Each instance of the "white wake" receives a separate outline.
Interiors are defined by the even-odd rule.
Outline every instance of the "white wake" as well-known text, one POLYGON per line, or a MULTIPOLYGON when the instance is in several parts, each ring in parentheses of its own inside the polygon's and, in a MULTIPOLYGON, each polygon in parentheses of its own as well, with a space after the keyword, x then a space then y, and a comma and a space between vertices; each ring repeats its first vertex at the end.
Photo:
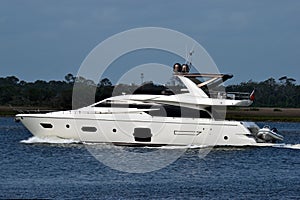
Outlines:
POLYGON ((82 142, 72 139, 65 139, 53 136, 45 137, 41 138, 36 136, 34 136, 24 140, 20 141, 20 143, 31 144, 63 144, 67 144, 80 143, 82 142))
POLYGON ((207 148, 211 146, 205 145, 192 145, 180 146, 166 145, 167 146, 155 147, 145 147, 147 148, 151 148, 166 149, 172 149, 170 150, 175 149, 194 149, 207 148))
POLYGON ((275 145, 272 147, 281 148, 296 149, 300 150, 300 144, 277 144, 279 145, 275 145))
MULTIPOLYGON (((27 139, 20 141, 20 143, 29 144, 76 144, 83 143, 79 141, 72 139, 65 139, 53 136, 44 137, 42 138, 35 136, 34 136, 27 139)), ((155 147, 144 147, 142 148, 165 149, 200 149, 211 148, 214 146, 198 145, 193 145, 179 146, 165 145, 167 146, 155 147)), ((300 144, 283 144, 285 143, 279 144, 262 143, 258 143, 250 146, 261 147, 270 147, 281 148, 296 149, 300 150, 300 144)), ((100 145, 97 143, 87 143, 83 142, 84 145, 100 145)), ((225 147, 229 147, 227 148, 234 147, 238 147, 242 148, 244 146, 222 146, 225 147)), ((107 146, 111 146, 108 144, 104 145, 107 146)))

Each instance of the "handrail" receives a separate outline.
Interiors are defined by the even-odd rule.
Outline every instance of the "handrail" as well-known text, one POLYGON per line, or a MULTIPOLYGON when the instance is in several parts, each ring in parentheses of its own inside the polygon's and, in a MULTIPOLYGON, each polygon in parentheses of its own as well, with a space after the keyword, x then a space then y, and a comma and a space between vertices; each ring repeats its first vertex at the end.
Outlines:
POLYGON ((241 100, 248 100, 250 96, 250 93, 242 92, 222 92, 214 91, 210 91, 209 93, 211 98, 224 99, 241 100))

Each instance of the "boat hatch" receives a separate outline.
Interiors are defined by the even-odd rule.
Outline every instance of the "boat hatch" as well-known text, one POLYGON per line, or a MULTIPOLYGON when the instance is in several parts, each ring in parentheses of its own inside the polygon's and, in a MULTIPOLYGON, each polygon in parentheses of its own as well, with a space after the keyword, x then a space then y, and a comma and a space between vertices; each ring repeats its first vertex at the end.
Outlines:
POLYGON ((135 141, 140 142, 151 142, 151 136, 152 138, 151 130, 148 128, 135 128, 134 131, 133 135, 135 140, 135 141))

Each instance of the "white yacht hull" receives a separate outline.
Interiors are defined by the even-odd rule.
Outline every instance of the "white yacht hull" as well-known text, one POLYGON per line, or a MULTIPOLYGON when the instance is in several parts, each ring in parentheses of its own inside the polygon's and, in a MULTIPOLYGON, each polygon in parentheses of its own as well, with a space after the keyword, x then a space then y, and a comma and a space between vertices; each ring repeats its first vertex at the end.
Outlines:
POLYGON ((255 145, 257 142, 251 133, 241 122, 233 121, 216 121, 212 119, 192 118, 154 117, 142 112, 141 113, 99 114, 90 114, 78 113, 70 111, 59 112, 44 114, 20 114, 16 116, 16 120, 20 120, 33 135, 40 137, 54 136, 66 139, 74 139, 82 142, 103 143, 109 143, 129 145, 193 145, 216 146, 225 145, 236 146, 255 145))

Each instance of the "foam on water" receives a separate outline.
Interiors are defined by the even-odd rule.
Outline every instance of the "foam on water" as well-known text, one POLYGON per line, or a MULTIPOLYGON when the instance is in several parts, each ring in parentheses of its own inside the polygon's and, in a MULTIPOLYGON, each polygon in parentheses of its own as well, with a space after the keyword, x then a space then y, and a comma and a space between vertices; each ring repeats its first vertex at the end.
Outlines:
POLYGON ((280 145, 275 145, 272 147, 281 148, 296 149, 300 150, 300 144, 278 144, 280 145))
POLYGON ((34 136, 24 140, 20 141, 20 143, 31 144, 39 143, 54 144, 67 144, 80 143, 82 142, 72 139, 65 139, 53 136, 44 137, 42 138, 35 136, 34 136))
MULTIPOLYGON (((262 143, 257 143, 249 146, 258 147, 270 147, 281 148, 298 149, 300 150, 300 144, 283 144, 285 143, 280 144, 262 143)), ((145 147, 147 148, 151 148, 168 149, 200 149, 209 148, 213 148, 213 146, 201 145, 188 145, 184 146, 171 146, 153 147, 145 147)), ((228 145, 230 146, 220 146, 226 149, 227 148, 238 148, 249 147, 248 145, 244 146, 232 146, 228 145)))
MULTIPOLYGON (((187 149, 191 149, 206 148, 211 146, 203 145, 185 145, 179 146, 168 145, 164 146, 142 146, 137 148, 155 149, 187 149)), ((113 145, 115 144, 103 143, 99 143, 85 142, 81 142, 85 145, 90 146, 102 146, 104 148, 111 148, 118 147, 122 148, 124 146, 113 145)), ((128 146, 125 145, 124 147, 130 147, 130 145, 128 146)))
POLYGON ((210 146, 205 145, 193 145, 179 146, 165 145, 167 146, 155 147, 148 147, 146 148, 151 148, 166 149, 191 149, 206 148, 210 146))
MULTIPOLYGON (((41 143, 46 144, 75 144, 82 143, 80 141, 72 139, 65 139, 53 136, 44 137, 42 138, 35 136, 34 136, 24 140, 20 141, 20 143, 31 144, 37 144, 41 143)), ((142 147, 140 148, 159 149, 197 149, 208 148, 211 146, 201 145, 194 145, 178 146, 166 145, 168 146, 154 147, 142 147)), ((279 144, 262 143, 258 143, 250 146, 265 147, 285 148, 292 149, 299 149, 300 151, 300 144, 283 144, 285 143, 279 144)), ((86 143, 84 141, 83 144, 91 146, 94 145, 99 145, 99 143, 86 143)), ((114 146, 114 145, 105 144, 101 144, 106 148, 114 146)), ((227 146, 230 147, 235 147, 233 146, 227 146)))

